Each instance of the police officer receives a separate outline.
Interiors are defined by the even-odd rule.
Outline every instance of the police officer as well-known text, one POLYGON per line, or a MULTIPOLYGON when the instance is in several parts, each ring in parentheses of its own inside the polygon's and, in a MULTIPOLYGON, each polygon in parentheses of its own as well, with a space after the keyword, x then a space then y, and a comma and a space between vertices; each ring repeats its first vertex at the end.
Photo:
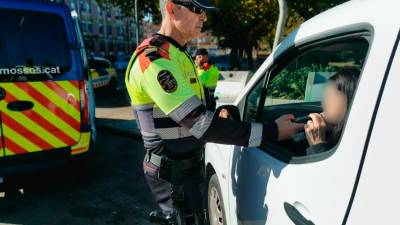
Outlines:
POLYGON ((216 107, 215 88, 216 90, 217 83, 220 77, 220 73, 217 67, 209 62, 208 52, 205 48, 201 48, 196 51, 194 60, 196 65, 198 78, 201 84, 204 88, 204 92, 205 96, 207 109, 214 111, 216 107))
POLYGON ((152 221, 164 224, 193 225, 205 225, 204 207, 202 203, 200 184, 203 180, 202 153, 204 142, 211 142, 244 146, 258 146, 264 142, 286 139, 290 137, 304 126, 292 123, 293 116, 284 116, 272 123, 265 124, 242 122, 221 118, 205 108, 204 95, 203 89, 198 81, 193 60, 184 47, 187 42, 200 34, 203 24, 207 19, 205 11, 216 9, 206 0, 159 0, 163 19, 160 32, 142 42, 135 51, 128 66, 125 82, 130 96, 133 109, 144 142, 144 146, 147 152, 143 164, 144 171, 147 182, 162 212, 151 212, 152 221))

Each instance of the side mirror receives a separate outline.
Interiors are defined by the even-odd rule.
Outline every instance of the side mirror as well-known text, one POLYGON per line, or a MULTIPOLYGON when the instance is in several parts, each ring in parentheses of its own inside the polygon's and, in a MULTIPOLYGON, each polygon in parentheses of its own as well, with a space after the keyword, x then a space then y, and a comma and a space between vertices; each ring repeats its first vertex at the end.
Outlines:
POLYGON ((228 118, 229 119, 239 121, 241 121, 240 114, 238 107, 233 105, 223 105, 219 107, 215 110, 215 115, 218 116, 223 109, 227 110, 229 115, 228 118))

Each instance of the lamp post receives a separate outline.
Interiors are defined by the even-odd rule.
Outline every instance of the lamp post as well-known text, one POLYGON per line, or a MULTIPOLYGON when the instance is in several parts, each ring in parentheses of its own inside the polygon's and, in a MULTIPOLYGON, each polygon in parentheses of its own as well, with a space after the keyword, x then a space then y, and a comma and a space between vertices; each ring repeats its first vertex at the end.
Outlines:
POLYGON ((280 9, 279 13, 279 17, 276 31, 274 43, 273 48, 274 50, 279 43, 282 37, 284 31, 287 18, 288 14, 288 9, 287 5, 286 0, 278 0, 279 2, 279 9, 280 9))
POLYGON ((140 45, 139 44, 139 24, 138 15, 137 0, 135 0, 135 17, 136 33, 136 46, 140 45))

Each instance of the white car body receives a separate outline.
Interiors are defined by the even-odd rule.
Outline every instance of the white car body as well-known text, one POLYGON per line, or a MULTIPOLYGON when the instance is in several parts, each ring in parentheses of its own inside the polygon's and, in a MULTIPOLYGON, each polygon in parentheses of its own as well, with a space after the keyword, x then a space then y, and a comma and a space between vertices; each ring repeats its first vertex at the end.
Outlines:
POLYGON ((261 66, 233 104, 239 108, 242 118, 248 94, 275 64, 279 63, 280 56, 300 46, 330 37, 338 37, 363 30, 370 32, 370 45, 347 122, 340 141, 335 150, 323 153, 306 162, 300 157, 288 162, 284 162, 256 148, 246 148, 237 146, 208 143, 206 147, 205 160, 208 176, 216 174, 220 186, 225 216, 223 225, 260 225, 315 224, 329 225, 348 224, 356 225, 365 224, 399 224, 398 214, 400 198, 400 182, 398 178, 400 151, 397 139, 399 135, 400 95, 400 49, 398 45, 400 36, 400 0, 357 0, 348 2, 325 12, 307 21, 287 37, 261 66), (291 217, 305 217, 291 219, 287 213, 293 208, 291 217))
POLYGON ((252 75, 250 71, 221 71, 220 74, 221 78, 220 79, 217 83, 217 85, 214 96, 218 98, 217 101, 217 106, 222 105, 232 104, 236 99, 243 89, 245 88, 246 84, 252 75))

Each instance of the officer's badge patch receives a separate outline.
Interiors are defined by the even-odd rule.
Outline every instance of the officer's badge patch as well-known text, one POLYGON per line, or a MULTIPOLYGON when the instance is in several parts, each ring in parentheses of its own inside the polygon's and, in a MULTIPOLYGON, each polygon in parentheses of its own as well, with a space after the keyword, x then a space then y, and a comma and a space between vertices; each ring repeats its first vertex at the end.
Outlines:
POLYGON ((160 71, 157 77, 158 81, 163 89, 167 92, 170 93, 171 93, 177 90, 178 85, 176 80, 172 74, 168 71, 167 70, 164 70, 160 71))

